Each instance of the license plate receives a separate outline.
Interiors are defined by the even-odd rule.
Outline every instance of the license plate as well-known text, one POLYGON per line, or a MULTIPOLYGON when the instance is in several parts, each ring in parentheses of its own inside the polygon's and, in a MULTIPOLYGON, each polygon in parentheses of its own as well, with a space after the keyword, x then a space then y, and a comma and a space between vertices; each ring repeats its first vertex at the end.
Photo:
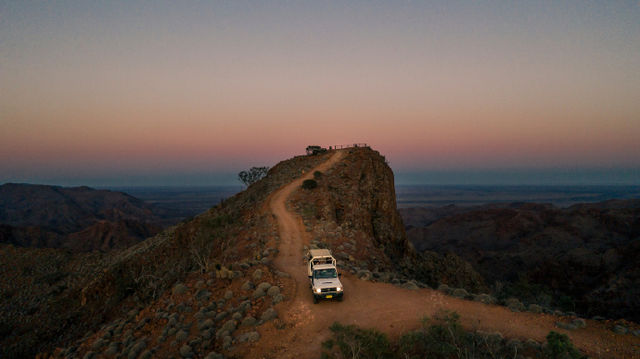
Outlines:
POLYGON ((331 295, 326 295, 326 299, 327 297, 328 299, 334 297, 331 295))

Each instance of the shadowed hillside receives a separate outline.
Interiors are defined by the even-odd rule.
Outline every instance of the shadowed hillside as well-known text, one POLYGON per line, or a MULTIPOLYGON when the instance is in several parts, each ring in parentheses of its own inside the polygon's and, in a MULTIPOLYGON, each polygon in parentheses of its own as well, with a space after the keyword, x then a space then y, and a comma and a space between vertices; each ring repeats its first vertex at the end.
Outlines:
POLYGON ((20 184, 5 184, 0 187, 0 242, 9 243, 17 246, 30 247, 64 248, 79 252, 98 250, 104 251, 126 248, 161 231, 161 218, 153 212, 153 208, 142 201, 124 193, 80 187, 68 188, 55 186, 20 184))
POLYGON ((566 209, 540 204, 495 205, 476 207, 413 208, 400 210, 407 225, 408 237, 418 251, 431 251, 443 254, 454 253, 470 263, 493 288, 495 294, 504 298, 514 296, 526 302, 576 312, 589 316, 599 315, 614 318, 625 318, 640 322, 640 267, 637 259, 640 255, 640 200, 614 200, 600 203, 574 205, 566 209))

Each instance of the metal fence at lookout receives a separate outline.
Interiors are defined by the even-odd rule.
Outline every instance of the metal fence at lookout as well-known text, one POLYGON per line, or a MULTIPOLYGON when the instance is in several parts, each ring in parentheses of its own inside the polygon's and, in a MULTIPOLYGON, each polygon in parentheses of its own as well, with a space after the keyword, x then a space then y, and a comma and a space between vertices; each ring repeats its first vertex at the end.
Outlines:
POLYGON ((355 144, 351 144, 335 145, 329 146, 329 150, 332 150, 349 148, 356 147, 354 148, 361 147, 369 147, 369 145, 365 143, 353 143, 355 144))

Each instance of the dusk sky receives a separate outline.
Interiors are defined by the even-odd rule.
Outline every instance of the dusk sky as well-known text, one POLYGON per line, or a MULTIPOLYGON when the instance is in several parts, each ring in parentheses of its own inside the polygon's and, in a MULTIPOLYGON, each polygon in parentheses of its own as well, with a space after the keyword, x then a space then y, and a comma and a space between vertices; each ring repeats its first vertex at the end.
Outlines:
POLYGON ((0 181, 72 185, 201 185, 238 184, 235 173, 252 166, 274 166, 278 161, 303 153, 306 146, 366 142, 387 157, 399 183, 562 184, 640 184, 640 1, 571 1, 207 1, 0 1, 0 181))

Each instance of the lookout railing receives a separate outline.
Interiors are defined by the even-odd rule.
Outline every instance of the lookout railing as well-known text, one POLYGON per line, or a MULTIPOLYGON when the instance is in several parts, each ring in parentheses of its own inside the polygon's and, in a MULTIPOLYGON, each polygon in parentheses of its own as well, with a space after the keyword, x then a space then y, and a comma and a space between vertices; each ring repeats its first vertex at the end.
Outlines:
POLYGON ((369 145, 365 143, 353 143, 355 144, 351 144, 335 145, 329 146, 329 150, 335 150, 340 149, 351 148, 356 147, 354 148, 363 147, 369 147, 369 145))

